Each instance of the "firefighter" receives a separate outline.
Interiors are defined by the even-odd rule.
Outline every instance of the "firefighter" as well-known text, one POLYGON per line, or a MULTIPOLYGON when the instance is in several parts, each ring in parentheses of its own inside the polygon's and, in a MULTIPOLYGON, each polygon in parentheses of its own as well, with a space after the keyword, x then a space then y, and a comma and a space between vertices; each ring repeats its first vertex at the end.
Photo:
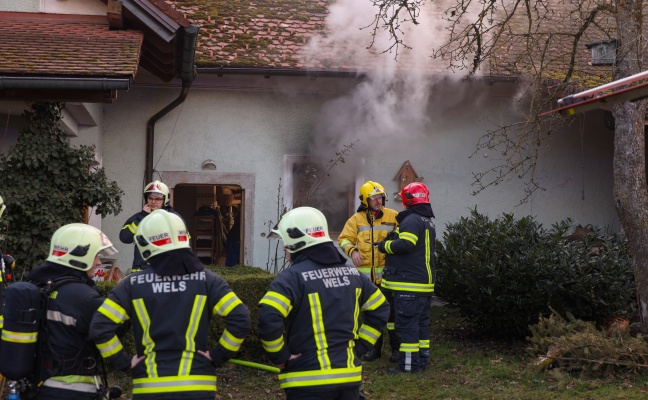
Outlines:
MULTIPOLYGON (((125 223, 121 229, 119 237, 121 242, 128 244, 134 243, 134 239, 138 226, 144 217, 148 215, 153 211, 159 209, 163 209, 177 214, 170 205, 169 187, 161 181, 157 180, 148 184, 144 187, 143 194, 145 203, 142 210, 131 216, 125 223)), ((132 273, 147 268, 148 264, 142 257, 137 246, 134 246, 134 253, 132 267, 132 273)))
POLYGON ((119 370, 131 370, 133 378, 133 399, 172 399, 213 400, 216 394, 216 368, 235 355, 251 328, 249 311, 224 280, 204 267, 190 249, 186 226, 178 215, 162 210, 155 210, 140 222, 135 241, 143 257, 150 264, 149 268, 132 274, 119 282, 96 313, 92 322, 90 335, 104 358, 119 370), (127 354, 115 333, 118 327, 127 321, 131 322, 137 355, 131 356, 127 354), (214 316, 223 316, 226 326, 219 340, 212 349, 208 349, 208 331, 210 322, 214 316))
POLYGON ((334 245, 329 236, 326 218, 319 210, 309 207, 299 207, 286 213, 272 231, 274 235, 280 236, 292 265, 279 274, 271 283, 268 291, 259 303, 258 334, 264 349, 272 362, 280 368, 279 379, 280 387, 285 390, 287 399, 361 399, 360 388, 362 376, 361 355, 366 353, 377 341, 388 318, 389 305, 381 291, 364 275, 355 268, 346 265, 346 260, 334 245))
MULTIPOLYGON (((360 187, 359 194, 361 204, 356 212, 346 222, 342 232, 338 238, 338 244, 345 254, 350 257, 354 265, 375 284, 380 287, 390 304, 392 304, 392 292, 381 287, 382 276, 385 263, 385 255, 375 249, 374 243, 385 239, 388 233, 393 231, 397 225, 396 219, 397 211, 384 206, 387 199, 383 186, 376 182, 368 181, 360 187)), ((398 362, 399 341, 394 332, 394 321, 393 306, 391 306, 390 315, 387 326, 391 350, 390 362, 398 362)), ((381 336, 374 347, 364 356, 363 360, 372 361, 382 357, 383 336, 381 336)))
POLYGON ((435 280, 435 271, 434 256, 436 231, 432 219, 434 215, 430 204, 428 188, 423 183, 413 182, 404 187, 401 192, 402 203, 405 209, 397 215, 398 229, 376 245, 379 251, 386 254, 386 265, 382 283, 383 287, 394 292, 395 330, 400 340, 399 363, 398 367, 389 368, 389 373, 412 372, 421 372, 427 367, 430 354, 430 334, 429 330, 430 312, 435 280))
MULTIPOLYGON (((51 238, 49 255, 45 263, 32 270, 28 277, 31 282, 39 286, 62 282, 48 297, 46 319, 41 325, 38 335, 38 352, 36 372, 40 386, 36 398, 40 400, 86 399, 91 400, 98 398, 101 359, 93 343, 87 339, 92 316, 104 300, 92 279, 96 267, 101 264, 100 254, 108 256, 117 252, 108 238, 98 228, 77 222, 60 227, 51 238)), ((28 358, 15 361, 17 362, 31 362, 28 358)))

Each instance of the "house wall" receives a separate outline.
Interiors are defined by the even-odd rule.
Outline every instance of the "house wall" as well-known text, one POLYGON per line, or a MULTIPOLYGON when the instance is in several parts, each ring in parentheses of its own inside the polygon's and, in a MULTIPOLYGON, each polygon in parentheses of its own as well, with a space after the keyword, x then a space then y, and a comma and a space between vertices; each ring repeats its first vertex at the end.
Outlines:
POLYGON ((99 0, 0 0, 0 11, 28 12, 39 12, 63 14, 103 15, 106 15, 106 6, 99 0))
MULTIPOLYGON (((498 154, 482 151, 473 156, 477 141, 490 128, 522 118, 516 110, 525 108, 512 100, 517 86, 510 83, 486 84, 478 80, 434 83, 423 103, 419 124, 406 127, 392 126, 378 136, 372 136, 379 126, 363 132, 356 118, 345 113, 343 99, 349 99, 362 82, 354 79, 315 79, 292 77, 223 76, 201 74, 194 83, 185 102, 160 120, 155 127, 154 157, 155 179, 162 176, 177 181, 193 176, 218 181, 218 176, 246 178, 246 235, 245 264, 265 268, 268 264, 269 244, 266 235, 277 216, 280 179, 284 173, 284 160, 287 155, 318 155, 332 159, 338 149, 355 138, 351 134, 359 132, 359 141, 347 156, 348 162, 335 167, 340 173, 353 175, 358 182, 370 179, 380 181, 389 193, 398 193, 398 184, 393 178, 404 162, 409 160, 417 173, 430 188, 440 238, 446 224, 455 222, 474 208, 493 217, 505 212, 518 216, 531 215, 547 226, 570 216, 578 223, 608 226, 615 231, 620 230, 612 200, 612 167, 613 133, 603 128, 601 113, 593 112, 572 127, 552 134, 543 149, 536 174, 545 190, 536 192, 527 203, 517 206, 524 195, 524 186, 519 180, 505 182, 473 196, 473 174, 493 166, 498 154), (201 171, 201 163, 207 159, 216 160, 218 170, 211 172, 201 171), (359 160, 360 168, 351 161, 359 160)), ((109 177, 117 181, 125 193, 122 213, 103 219, 102 228, 112 238, 116 238, 124 221, 142 207, 141 191, 144 183, 146 123, 148 119, 176 98, 180 92, 179 86, 164 86, 146 81, 146 74, 140 73, 137 83, 115 103, 105 106, 103 144, 103 164, 109 177)), ((132 245, 117 243, 120 266, 129 266, 132 260, 132 245)), ((399 202, 392 197, 387 205, 400 211, 399 202)))

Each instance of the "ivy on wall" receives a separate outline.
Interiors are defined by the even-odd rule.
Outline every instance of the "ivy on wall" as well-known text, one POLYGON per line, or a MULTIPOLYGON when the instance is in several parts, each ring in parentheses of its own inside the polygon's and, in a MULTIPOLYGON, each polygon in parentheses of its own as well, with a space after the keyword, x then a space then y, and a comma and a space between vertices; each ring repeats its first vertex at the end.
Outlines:
POLYGON ((120 212, 122 191, 114 181, 108 179, 103 168, 97 168, 93 146, 72 147, 66 134, 59 126, 64 103, 34 103, 31 110, 22 114, 29 124, 21 133, 16 144, 5 154, 0 155, 0 194, 4 199, 7 209, 0 223, 4 239, 0 244, 1 249, 15 257, 18 271, 13 274, 20 279, 33 267, 45 260, 49 250, 49 240, 54 231, 63 225, 74 222, 84 222, 84 211, 89 207, 96 207, 96 214, 103 217, 120 212))

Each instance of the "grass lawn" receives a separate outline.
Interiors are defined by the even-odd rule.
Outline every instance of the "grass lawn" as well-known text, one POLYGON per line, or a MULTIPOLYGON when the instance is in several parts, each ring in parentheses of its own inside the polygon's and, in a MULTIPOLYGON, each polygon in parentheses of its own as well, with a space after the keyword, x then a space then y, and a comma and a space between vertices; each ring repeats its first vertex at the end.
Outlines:
MULTIPOLYGON (((364 363, 363 392, 368 400, 407 399, 543 399, 648 399, 648 373, 606 377, 601 379, 589 379, 567 375, 555 369, 547 372, 537 372, 528 367, 535 360, 525 352, 526 342, 502 343, 475 337, 453 310, 443 307, 432 307, 431 365, 424 373, 416 374, 388 375, 388 347, 380 360, 364 363)), ((228 363, 218 370, 218 393, 215 399, 284 399, 274 374, 228 363)), ((117 383, 124 387, 130 386, 124 381, 117 383)))

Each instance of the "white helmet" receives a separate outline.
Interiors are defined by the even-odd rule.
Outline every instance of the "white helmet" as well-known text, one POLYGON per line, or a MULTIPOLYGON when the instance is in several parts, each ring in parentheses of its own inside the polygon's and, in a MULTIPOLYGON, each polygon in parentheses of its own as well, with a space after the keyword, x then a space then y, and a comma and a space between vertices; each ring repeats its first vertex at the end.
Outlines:
POLYGON ((284 243, 284 247, 290 254, 321 243, 332 242, 329 236, 328 231, 327 220, 321 211, 311 207, 298 207, 284 214, 278 224, 272 229, 272 233, 280 236, 284 243))
POLYGON ((0 197, 0 217, 1 217, 6 208, 6 205, 5 205, 3 200, 1 196, 0 197))
POLYGON ((158 209, 153 211, 140 222, 135 237, 136 244, 143 258, 146 260, 154 256, 168 251, 185 248, 190 248, 189 241, 189 237, 185 223, 179 216, 175 214, 162 209, 158 209))
POLYGON ((47 261, 62 265, 79 270, 86 271, 92 268, 94 264, 95 257, 100 253, 107 256, 117 253, 117 251, 106 235, 98 229, 90 225, 79 223, 71 223, 63 226, 56 230, 51 239, 49 255, 47 261))
POLYGON ((167 185, 160 181, 156 180, 147 184, 144 189, 143 194, 145 200, 147 200, 149 194, 154 193, 161 194, 164 198, 163 203, 166 208, 170 205, 169 189, 167 185))

